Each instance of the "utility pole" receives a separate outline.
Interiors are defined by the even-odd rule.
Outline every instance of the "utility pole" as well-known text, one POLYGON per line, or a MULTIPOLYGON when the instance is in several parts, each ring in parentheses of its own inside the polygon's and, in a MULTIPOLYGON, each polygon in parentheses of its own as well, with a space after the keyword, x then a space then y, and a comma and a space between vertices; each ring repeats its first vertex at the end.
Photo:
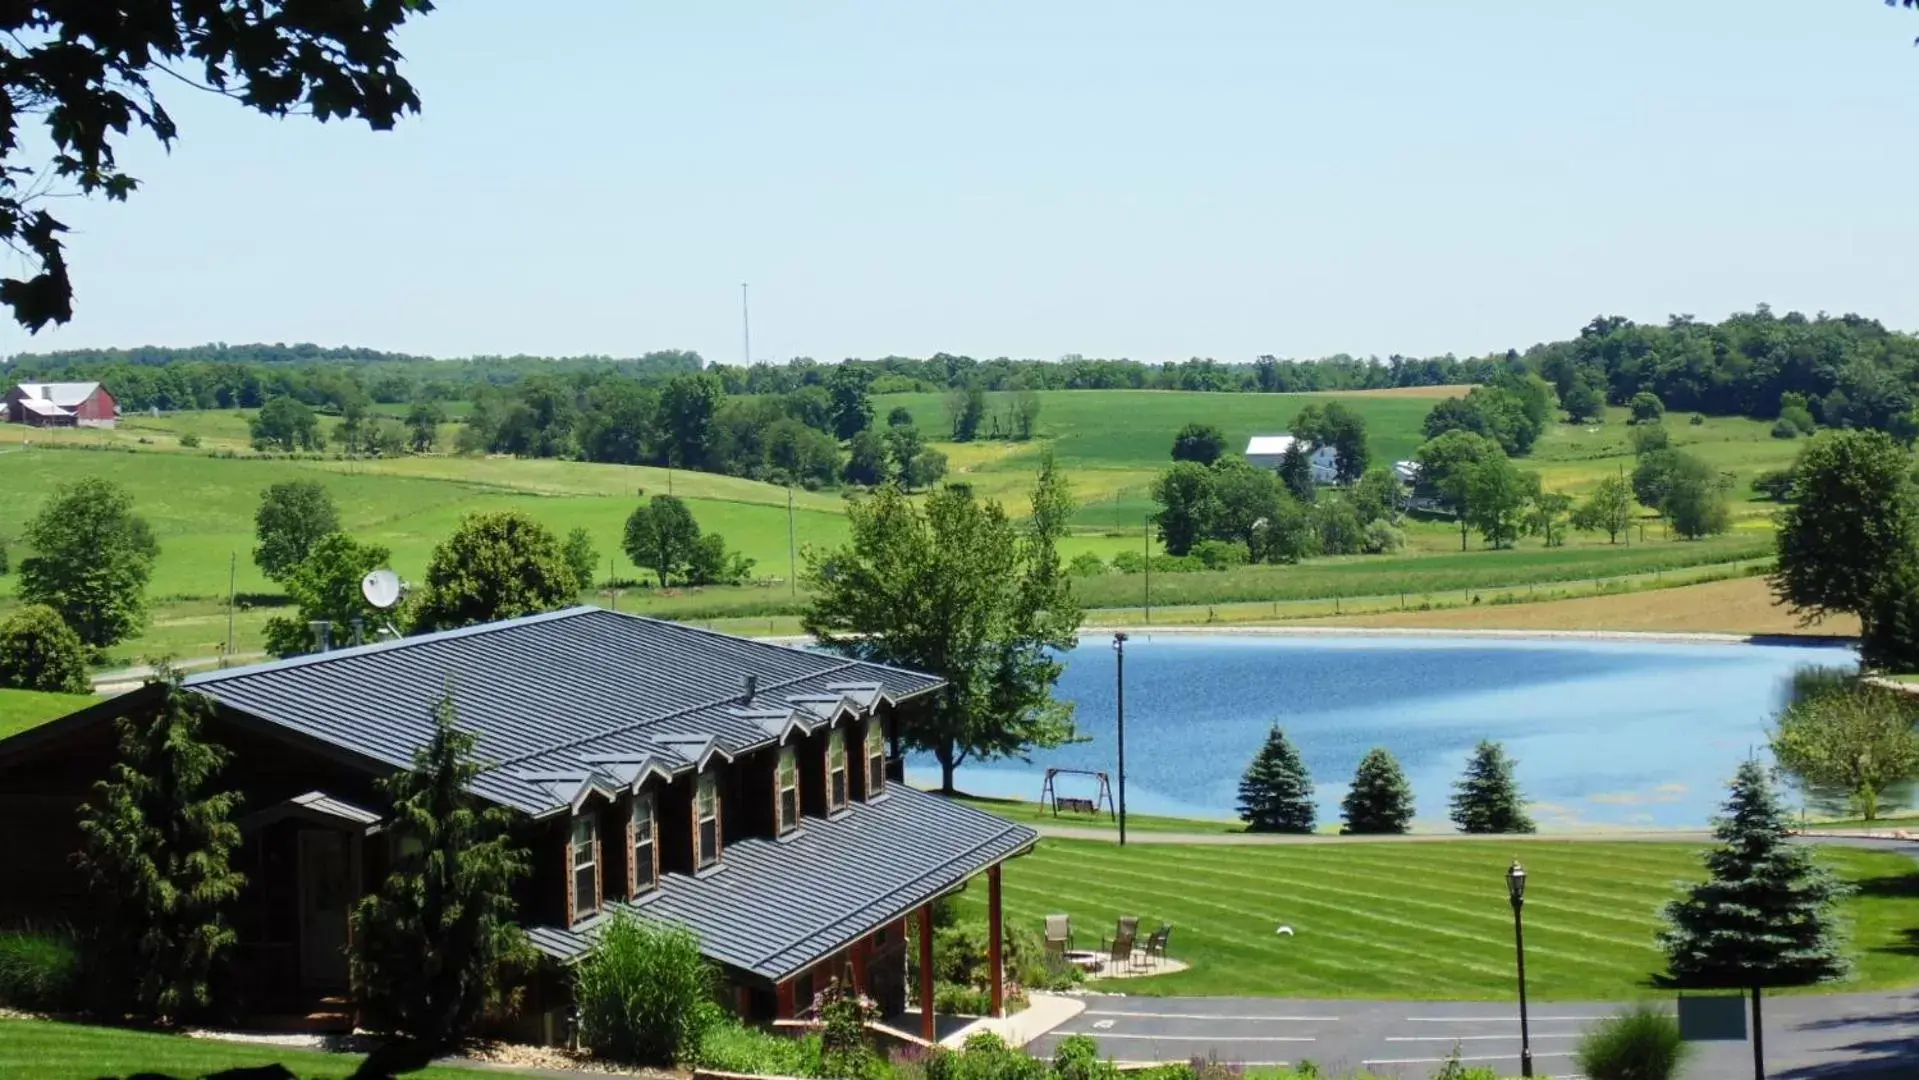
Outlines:
POLYGON ((791 597, 796 599, 796 536, 794 514, 794 499, 792 485, 788 483, 789 549, 789 592, 791 597))
POLYGON ((1147 518, 1144 533, 1144 552, 1145 556, 1144 571, 1144 622, 1149 625, 1151 616, 1150 583, 1150 574, 1151 556, 1150 552, 1151 526, 1151 519, 1147 518))
POLYGON ((1124 720, 1124 679, 1123 674, 1124 646, 1129 636, 1123 632, 1115 632, 1113 641, 1116 657, 1116 716, 1118 759, 1118 795, 1117 818, 1119 833, 1119 843, 1122 848, 1126 841, 1126 786, 1124 720))
POLYGON ((229 581, 229 599, 225 661, 231 662, 235 647, 235 631, 234 627, 236 602, 237 552, 230 552, 229 581))
POLYGON ((748 299, 748 283, 742 282, 740 287, 741 291, 742 337, 742 363, 749 366, 752 362, 751 358, 750 337, 750 319, 748 299))

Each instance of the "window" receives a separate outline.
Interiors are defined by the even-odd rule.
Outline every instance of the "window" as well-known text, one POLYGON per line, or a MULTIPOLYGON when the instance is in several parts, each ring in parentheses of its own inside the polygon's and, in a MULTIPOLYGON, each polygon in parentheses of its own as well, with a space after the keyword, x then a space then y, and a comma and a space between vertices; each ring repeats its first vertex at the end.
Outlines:
POLYGON ((796 748, 789 746, 780 750, 778 761, 778 808, 779 818, 777 830, 780 835, 784 835, 798 828, 800 816, 797 758, 796 748))
POLYGON ((828 813, 844 809, 848 800, 847 753, 844 729, 835 728, 829 734, 827 757, 828 763, 828 813))
POLYGON ((657 870, 654 828, 654 805, 651 795, 635 796, 631 804, 632 869, 631 892, 634 897, 653 888, 657 883, 657 870))
POLYGON ((718 819, 719 799, 717 774, 708 773, 699 777, 696 798, 696 863, 699 868, 704 869, 717 863, 720 856, 720 835, 718 819))
POLYGON ((573 822, 571 852, 574 893, 574 915, 576 919, 595 913, 599 908, 599 885, 597 867, 597 824, 595 816, 576 816, 573 822))
POLYGON ((885 788, 885 752, 882 725, 878 718, 868 720, 865 736, 865 748, 868 776, 866 797, 870 799, 882 794, 885 788))

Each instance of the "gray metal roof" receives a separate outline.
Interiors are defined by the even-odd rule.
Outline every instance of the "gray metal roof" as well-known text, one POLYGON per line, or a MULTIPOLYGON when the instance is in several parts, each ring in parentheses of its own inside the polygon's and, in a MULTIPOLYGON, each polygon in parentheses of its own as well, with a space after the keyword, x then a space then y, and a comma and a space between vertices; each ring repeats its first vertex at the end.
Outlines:
POLYGON ((386 765, 404 768, 431 737, 435 704, 451 690, 460 727, 477 734, 477 755, 489 765, 473 786, 476 794, 537 815, 575 804, 594 789, 615 795, 651 772, 676 773, 777 741, 790 729, 810 731, 840 715, 863 715, 880 701, 899 701, 942 685, 934 676, 592 607, 577 608, 190 677, 185 685, 227 707, 386 765), (744 679, 755 679, 754 698, 744 700, 744 679))
POLYGON ((658 890, 634 904, 610 903, 607 912, 571 930, 549 927, 529 928, 532 944, 560 960, 574 960, 590 949, 595 931, 617 909, 686 926, 700 937, 703 953, 719 963, 776 981, 790 976, 863 935, 950 890, 987 867, 1024 852, 1038 839, 1034 830, 935 795, 892 784, 884 798, 871 803, 855 802, 847 813, 832 819, 806 818, 801 833, 779 840, 754 838, 725 846, 719 870, 697 876, 665 874, 658 890))

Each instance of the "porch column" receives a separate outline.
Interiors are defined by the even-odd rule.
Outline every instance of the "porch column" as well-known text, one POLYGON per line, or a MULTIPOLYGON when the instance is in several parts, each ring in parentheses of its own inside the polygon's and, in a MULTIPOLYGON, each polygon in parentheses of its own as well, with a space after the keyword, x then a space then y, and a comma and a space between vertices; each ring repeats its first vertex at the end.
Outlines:
POLYGON ((872 941, 870 935, 855 941, 850 950, 850 962, 854 987, 855 991, 862 995, 868 994, 868 967, 869 957, 872 950, 872 941))
POLYGON ((920 981, 918 994, 922 1017, 922 1038, 929 1043, 937 1042, 933 1005, 934 991, 932 908, 930 902, 919 909, 918 917, 920 981))
POLYGON ((990 1014, 995 1017, 1003 1016, 1004 975, 1003 970, 1001 877, 1001 865, 995 864, 988 868, 989 900, 988 922, 989 926, 989 947, 988 951, 990 986, 990 1014))
POLYGON ((776 1019, 793 1019, 797 1013, 795 993, 796 989, 794 981, 790 979, 776 984, 776 1019))

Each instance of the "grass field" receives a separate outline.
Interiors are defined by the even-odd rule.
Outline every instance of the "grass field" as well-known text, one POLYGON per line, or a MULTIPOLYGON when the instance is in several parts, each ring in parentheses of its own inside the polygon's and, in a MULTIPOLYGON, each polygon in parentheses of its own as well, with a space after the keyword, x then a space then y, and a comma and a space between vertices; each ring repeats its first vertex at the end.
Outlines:
POLYGON ((100 699, 81 695, 53 694, 0 688, 0 739, 93 704, 100 699))
MULTIPOLYGON (((226 1069, 282 1064, 303 1080, 346 1080, 361 1061, 360 1055, 336 1054, 224 1042, 121 1029, 32 1020, 0 1019, 0 1076, 10 1080, 79 1080, 149 1073, 191 1078, 226 1069)), ((426 1080, 477 1080, 483 1076, 508 1080, 526 1075, 497 1069, 436 1066, 408 1075, 426 1080)))
MULTIPOLYGON (((1134 845, 1046 839, 1033 854, 1009 864, 1003 880, 1007 919, 1038 929, 1050 913, 1070 913, 1076 935, 1093 948, 1121 914, 1142 916, 1142 932, 1164 921, 1173 923, 1170 954, 1193 965, 1189 971, 1112 984, 1128 994, 1407 998, 1492 1000, 1512 996, 1512 918, 1502 874, 1516 853, 1527 866, 1526 938, 1529 991, 1536 1000, 1620 1000, 1644 994, 1663 961, 1654 943, 1660 905, 1676 893, 1675 883, 1704 877, 1694 848, 1648 843, 1462 841, 1271 846, 1221 845, 1134 845), (1293 937, 1274 933, 1281 924, 1294 928, 1293 937)), ((1902 855, 1828 848, 1822 856, 1860 891, 1845 902, 1856 970, 1844 989, 1891 988, 1919 983, 1919 953, 1908 936, 1919 907, 1919 870, 1902 855)), ((983 914, 985 888, 963 893, 962 905, 983 914)))
MULTIPOLYGON (((1023 800, 969 796, 958 796, 957 800, 1006 819, 1027 824, 1110 830, 1117 834, 1117 821, 1107 812, 1103 811, 1097 815, 1069 812, 1057 814, 1040 803, 1023 800)), ((1127 822, 1128 832, 1171 834, 1244 833, 1244 826, 1236 821, 1148 816, 1128 813, 1127 822)))

